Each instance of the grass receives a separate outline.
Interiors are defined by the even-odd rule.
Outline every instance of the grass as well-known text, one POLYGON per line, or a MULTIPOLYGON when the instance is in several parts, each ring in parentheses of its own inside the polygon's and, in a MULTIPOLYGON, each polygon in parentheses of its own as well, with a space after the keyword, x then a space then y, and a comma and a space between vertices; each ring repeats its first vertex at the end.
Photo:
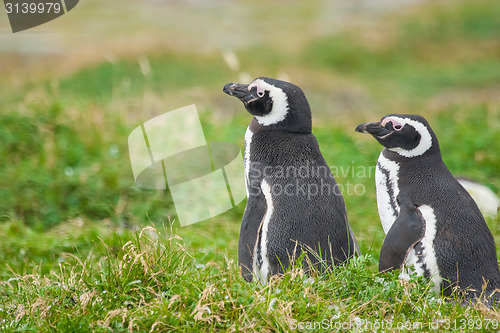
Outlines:
POLYGON ((327 273, 306 275, 300 266, 294 267, 281 278, 274 278, 266 285, 245 282, 239 275, 232 259, 220 258, 215 261, 205 261, 194 256, 188 251, 189 245, 169 230, 147 227, 138 232, 124 235, 122 247, 111 247, 103 241, 96 244, 92 252, 84 257, 63 253, 57 268, 46 275, 35 269, 28 274, 15 274, 3 283, 2 329, 20 331, 69 331, 73 332, 144 331, 164 331, 175 330, 190 332, 194 330, 267 331, 285 331, 295 328, 302 328, 307 331, 308 327, 332 329, 348 325, 366 330, 379 325, 441 330, 454 324, 471 329, 481 328, 480 323, 467 323, 470 318, 481 319, 483 327, 479 331, 490 331, 484 325, 498 325, 496 314, 480 305, 473 307, 456 306, 453 302, 444 302, 429 291, 429 284, 416 276, 409 282, 398 279, 397 274, 380 274, 371 272, 375 259, 370 254, 357 258, 344 267, 337 267, 327 273))
MULTIPOLYGON (((381 331, 384 324, 403 331, 489 331, 498 329, 499 311, 478 304, 467 308, 430 292, 428 282, 416 277, 406 283, 393 274, 377 274, 378 253, 384 238, 377 215, 373 168, 382 147, 371 138, 353 132, 357 123, 376 120, 389 113, 420 113, 428 119, 439 138, 444 160, 454 175, 473 178, 500 193, 500 103, 496 95, 500 78, 498 2, 484 0, 422 5, 406 13, 392 13, 373 29, 363 29, 355 24, 336 34, 314 38, 292 52, 291 39, 282 50, 275 39, 237 51, 243 69, 255 76, 286 74, 307 93, 314 113, 314 131, 326 160, 343 188, 348 217, 363 254, 344 267, 337 267, 326 274, 305 275, 300 265, 265 286, 243 282, 237 269, 237 246, 240 223, 245 203, 210 220, 181 229, 175 219, 175 210, 170 193, 136 188, 131 172, 126 139, 131 130, 144 121, 169 110, 193 103, 197 104, 207 141, 235 142, 243 148, 243 135, 250 117, 237 102, 223 95, 220 88, 242 74, 228 69, 219 55, 183 52, 149 53, 135 58, 127 56, 83 67, 72 73, 55 71, 47 77, 11 86, 9 79, 0 79, 2 110, 0 117, 0 311, 0 331, 52 332, 193 331, 282 331, 349 330, 349 325, 360 325, 360 331, 381 331)), ((287 8, 298 22, 311 19, 317 9, 299 6, 287 8)), ((498 247, 500 240, 498 220, 487 221, 498 247)))

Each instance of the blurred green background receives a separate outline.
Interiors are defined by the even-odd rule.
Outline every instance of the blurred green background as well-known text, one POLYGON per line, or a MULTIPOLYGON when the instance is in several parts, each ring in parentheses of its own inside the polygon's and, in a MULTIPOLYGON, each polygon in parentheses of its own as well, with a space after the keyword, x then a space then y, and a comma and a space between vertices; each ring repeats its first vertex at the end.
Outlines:
MULTIPOLYGON (((239 226, 245 202, 227 213, 185 228, 178 226, 170 193, 163 191, 144 190, 134 185, 127 147, 128 134, 143 122, 162 113, 191 104, 196 104, 207 140, 237 143, 243 149, 243 135, 251 118, 239 102, 222 93, 222 87, 229 82, 248 82, 261 75, 292 81, 303 89, 312 106, 314 130, 328 165, 344 171, 334 175, 343 187, 349 220, 363 253, 372 253, 376 259, 384 237, 377 214, 373 172, 361 172, 374 166, 382 147, 371 138, 355 133, 354 129, 359 122, 374 121, 389 113, 418 113, 428 118, 439 139, 445 162, 454 175, 472 178, 486 185, 498 194, 500 189, 500 2, 496 0, 444 1, 285 1, 163 1, 85 0, 61 18, 27 31, 11 34, 5 12, 0 14, 0 276, 5 279, 13 272, 24 274, 39 265, 45 273, 62 261, 62 252, 75 253, 83 258, 101 239, 121 247, 124 233, 148 225, 165 225, 187 240, 190 250, 205 261, 224 256, 236 259, 239 226)), ((499 246, 500 236, 497 221, 489 217, 488 223, 499 246)))

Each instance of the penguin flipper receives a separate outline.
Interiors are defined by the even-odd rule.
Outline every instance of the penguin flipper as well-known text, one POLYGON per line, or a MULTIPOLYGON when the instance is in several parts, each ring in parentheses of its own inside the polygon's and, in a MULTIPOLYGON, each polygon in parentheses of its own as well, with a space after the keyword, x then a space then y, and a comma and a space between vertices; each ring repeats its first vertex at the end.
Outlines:
POLYGON ((380 252, 379 265, 379 272, 391 271, 402 267, 409 253, 413 248, 425 235, 425 221, 416 205, 410 202, 409 198, 405 195, 399 194, 398 199, 400 207, 400 212, 385 238, 380 252))
POLYGON ((239 240, 238 251, 238 260, 241 273, 244 279, 249 282, 253 280, 253 263, 254 251, 259 231, 260 226, 267 210, 267 205, 264 196, 262 194, 250 198, 247 204, 242 221, 239 240))

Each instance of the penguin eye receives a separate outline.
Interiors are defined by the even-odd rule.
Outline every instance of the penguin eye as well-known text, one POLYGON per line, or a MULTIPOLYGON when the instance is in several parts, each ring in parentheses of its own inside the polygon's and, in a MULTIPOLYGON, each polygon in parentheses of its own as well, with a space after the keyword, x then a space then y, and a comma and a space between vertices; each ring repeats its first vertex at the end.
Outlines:
POLYGON ((252 82, 248 87, 248 89, 249 91, 254 89, 255 87, 258 97, 261 98, 265 95, 265 91, 263 87, 260 86, 258 82, 252 82))
POLYGON ((382 121, 381 125, 386 128, 390 130, 391 130, 391 126, 395 131, 400 131, 404 126, 404 124, 402 124, 396 120, 391 118, 386 118, 382 121))

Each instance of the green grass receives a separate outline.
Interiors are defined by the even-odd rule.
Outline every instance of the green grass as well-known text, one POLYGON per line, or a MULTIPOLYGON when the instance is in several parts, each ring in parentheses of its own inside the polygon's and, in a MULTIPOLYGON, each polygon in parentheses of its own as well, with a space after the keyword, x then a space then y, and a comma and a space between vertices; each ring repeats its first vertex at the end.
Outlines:
POLYGON ((480 306, 472 307, 457 306, 453 301, 444 302, 430 292, 428 282, 414 276, 411 282, 399 280, 397 274, 379 274, 373 272, 374 259, 370 254, 356 258, 344 267, 337 267, 327 273, 306 275, 300 266, 296 266, 280 278, 273 278, 265 287, 257 283, 247 283, 240 277, 233 259, 219 258, 215 261, 193 256, 188 249, 189 245, 168 230, 148 227, 139 232, 123 234, 122 247, 112 247, 104 242, 96 244, 92 252, 83 257, 65 253, 61 255, 58 267, 49 274, 43 274, 37 270, 22 275, 14 274, 9 280, 1 282, 3 291, 0 323, 5 330, 42 332, 46 331, 97 332, 120 331, 162 331, 177 330, 185 332, 217 330, 258 331, 287 331, 291 329, 312 327, 330 329, 350 325, 369 331, 377 325, 391 325, 401 327, 442 330, 449 325, 464 325, 470 329, 487 332, 486 325, 498 325, 492 312, 480 306), (467 322, 471 317, 482 321, 482 330, 480 324, 467 322))
MULTIPOLYGON (((156 193, 156 202, 143 190, 134 188, 127 170, 121 168, 129 156, 118 154, 118 162, 107 164, 108 172, 91 175, 77 187, 74 195, 83 197, 87 186, 101 207, 108 207, 108 213, 98 218, 94 207, 75 204, 74 208, 59 197, 33 195, 30 205, 51 206, 65 221, 46 229, 39 224, 49 219, 33 208, 32 218, 42 221, 29 227, 29 210, 21 214, 12 208, 0 226, 0 261, 7 263, 1 267, 0 317, 5 327, 15 331, 139 331, 180 329, 184 331, 202 330, 285 331, 300 325, 318 325, 326 318, 330 326, 354 321, 363 325, 375 325, 379 323, 398 325, 437 325, 443 329, 447 322, 462 324, 467 319, 487 321, 499 319, 497 313, 479 306, 466 308, 451 302, 443 302, 429 291, 429 286, 424 280, 416 279, 409 283, 398 280, 396 274, 377 274, 377 260, 383 237, 376 211, 373 173, 364 174, 376 161, 380 148, 376 142, 353 132, 353 128, 318 125, 314 130, 329 165, 338 167, 336 177, 339 183, 345 186, 344 195, 350 220, 364 256, 345 267, 339 267, 328 274, 309 277, 301 273, 300 267, 264 287, 244 282, 237 271, 237 239, 244 202, 235 209, 209 221, 180 229, 177 223, 170 224, 163 213, 168 207, 168 194, 156 193), (148 229, 139 238, 138 225, 155 224, 159 230, 148 229), (126 179, 107 183, 100 178, 107 173, 126 179), (363 196, 348 192, 347 183, 363 188, 363 196), (120 215, 115 206, 125 205, 120 215), (185 241, 177 241, 180 234, 185 241)), ((500 111, 484 106, 468 108, 452 107, 429 119, 440 139, 444 159, 454 174, 472 177, 490 185, 497 193, 500 186, 498 164, 500 111)), ((246 117, 236 117, 232 126, 210 123, 205 126, 208 137, 240 142, 246 117)), ((64 188, 71 185, 57 177, 62 160, 51 169, 39 169, 37 179, 43 179, 43 170, 64 188)), ((21 194, 53 189, 55 185, 31 182, 32 188, 18 186, 21 194)), ((500 240, 498 227, 489 220, 497 245, 500 240)), ((38 162, 43 146, 37 155, 36 138, 33 142, 33 159, 38 162)), ((22 154, 21 146, 8 152, 22 154)), ((12 202, 29 203, 14 197, 12 202)), ((36 129, 27 131, 36 137, 36 129)))
MULTIPOLYGON (((2 109, 0 116, 0 280, 0 330, 34 332, 211 331, 313 331, 326 327, 320 324, 364 323, 361 331, 380 331, 376 324, 417 325, 399 331, 491 331, 499 313, 479 304, 466 308, 432 293, 427 282, 415 277, 409 282, 399 280, 396 274, 377 274, 378 253, 384 237, 377 213, 373 168, 382 147, 370 137, 353 132, 359 122, 374 121, 389 113, 420 113, 428 119, 439 139, 444 160, 454 175, 473 178, 500 193, 500 102, 495 96, 500 81, 498 2, 485 0, 423 5, 405 14, 391 14, 373 29, 348 28, 336 34, 310 40, 295 53, 277 43, 256 45, 237 51, 243 70, 258 75, 285 73, 307 93, 315 116, 314 131, 326 160, 343 190, 349 220, 364 255, 343 267, 337 267, 325 274, 305 275, 300 265, 265 286, 242 281, 236 265, 239 228, 245 202, 215 218, 180 229, 169 191, 144 190, 134 185, 126 139, 131 130, 156 115, 191 103, 197 104, 207 141, 235 142, 243 148, 243 137, 250 118, 241 105, 220 92, 225 83, 237 80, 218 55, 175 52, 146 54, 138 60, 125 56, 112 62, 101 62, 68 74, 55 72, 39 82, 31 80, 12 89, 8 80, 0 78, 2 109)), ((316 8, 287 7, 297 20, 313 18, 316 8)), ((499 247, 500 240, 499 222, 490 218, 487 222, 499 247)))

